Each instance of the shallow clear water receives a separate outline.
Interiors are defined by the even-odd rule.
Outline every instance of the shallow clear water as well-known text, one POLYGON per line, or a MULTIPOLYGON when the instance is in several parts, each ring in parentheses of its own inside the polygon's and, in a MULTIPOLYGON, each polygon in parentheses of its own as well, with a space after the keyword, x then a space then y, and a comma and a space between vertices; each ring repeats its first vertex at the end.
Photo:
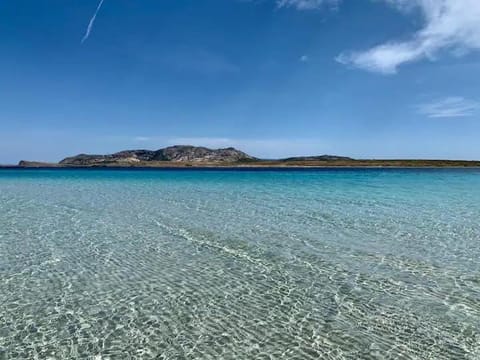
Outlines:
POLYGON ((480 359, 480 170, 383 170, 271 171, 0 170, 0 359, 131 359, 321 359, 480 359))

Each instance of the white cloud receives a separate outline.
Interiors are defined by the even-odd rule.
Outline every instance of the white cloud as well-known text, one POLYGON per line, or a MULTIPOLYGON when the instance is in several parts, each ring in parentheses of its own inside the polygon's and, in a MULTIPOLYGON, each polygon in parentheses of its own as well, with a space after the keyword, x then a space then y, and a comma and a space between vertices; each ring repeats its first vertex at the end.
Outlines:
POLYGON ((293 156, 310 155, 319 155, 328 152, 330 148, 325 142, 312 139, 244 139, 205 137, 192 137, 186 138, 181 137, 177 138, 169 138, 166 142, 167 145, 186 145, 203 146, 211 148, 220 148, 233 147, 246 152, 251 155, 263 158, 280 158, 293 156))
POLYGON ((134 142, 147 142, 151 140, 151 138, 150 137, 142 136, 138 136, 133 138, 134 142))
POLYGON ((330 5, 336 7, 342 0, 277 0, 277 7, 292 7, 296 8, 300 10, 306 10, 317 9, 324 5, 330 5))
POLYGON ((442 118, 465 117, 473 116, 476 110, 480 109, 480 104, 479 102, 463 98, 464 97, 446 97, 448 98, 441 99, 427 103, 418 105, 417 109, 420 114, 425 115, 430 118, 442 118))
POLYGON ((302 55, 299 60, 302 62, 308 62, 309 60, 309 56, 307 55, 302 55))
POLYGON ((480 0, 382 0, 405 12, 410 12, 418 8, 423 15, 424 23, 423 27, 411 36, 410 40, 402 41, 391 41, 374 47, 365 51, 341 53, 336 59, 340 63, 370 71, 388 74, 395 74, 400 65, 427 58, 433 60, 440 51, 447 50, 456 55, 464 55, 471 51, 480 49, 480 0))
POLYGON ((204 137, 174 137, 167 140, 168 145, 187 145, 202 146, 216 148, 226 147, 233 146, 234 140, 228 138, 204 137))

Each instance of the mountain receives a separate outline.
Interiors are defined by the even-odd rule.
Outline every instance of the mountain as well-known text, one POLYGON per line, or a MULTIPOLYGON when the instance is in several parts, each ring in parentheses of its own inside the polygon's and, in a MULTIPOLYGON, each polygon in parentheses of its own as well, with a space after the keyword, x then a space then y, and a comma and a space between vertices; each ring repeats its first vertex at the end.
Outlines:
POLYGON ((130 165, 153 162, 175 162, 198 163, 217 163, 226 162, 231 163, 249 161, 253 161, 257 159, 235 148, 213 149, 184 145, 177 145, 153 151, 149 150, 129 150, 107 155, 92 155, 82 154, 71 157, 67 157, 59 162, 60 165, 73 166, 130 165))

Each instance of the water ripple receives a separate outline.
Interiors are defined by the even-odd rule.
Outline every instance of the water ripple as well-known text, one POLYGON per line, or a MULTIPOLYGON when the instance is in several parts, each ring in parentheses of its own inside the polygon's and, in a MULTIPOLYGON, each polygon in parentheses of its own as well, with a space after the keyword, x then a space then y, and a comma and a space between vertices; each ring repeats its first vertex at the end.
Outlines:
POLYGON ((480 177, 471 175, 391 172, 386 174, 345 172, 266 173, 132 172, 69 172, 0 177, 0 359, 320 359, 480 359, 480 235, 480 177))

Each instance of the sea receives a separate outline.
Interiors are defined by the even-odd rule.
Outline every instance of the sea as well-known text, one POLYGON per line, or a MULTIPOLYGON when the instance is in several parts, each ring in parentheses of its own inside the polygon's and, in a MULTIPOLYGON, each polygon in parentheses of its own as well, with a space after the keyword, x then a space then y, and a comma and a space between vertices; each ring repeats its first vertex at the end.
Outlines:
POLYGON ((480 359, 480 169, 335 169, 0 169, 0 359, 435 359, 480 359))

